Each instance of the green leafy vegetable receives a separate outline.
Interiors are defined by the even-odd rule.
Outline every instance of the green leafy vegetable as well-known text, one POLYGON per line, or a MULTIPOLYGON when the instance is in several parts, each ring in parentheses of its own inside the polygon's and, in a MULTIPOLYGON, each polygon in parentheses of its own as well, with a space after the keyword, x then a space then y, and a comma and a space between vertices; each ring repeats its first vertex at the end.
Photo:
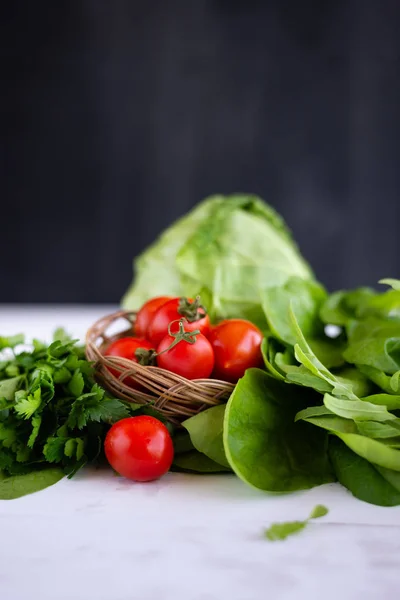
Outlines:
POLYGON ((389 424, 380 422, 370 421, 361 421, 357 422, 357 426, 358 432, 365 436, 372 438, 381 438, 391 440, 391 445, 393 444, 393 440, 391 438, 397 438, 396 446, 400 438, 400 433, 399 429, 394 427, 389 424))
POLYGON ((290 317, 289 307, 291 307, 304 335, 308 337, 316 337, 323 334, 323 325, 318 316, 320 307, 326 296, 326 292, 321 285, 311 280, 306 280, 299 277, 290 277, 284 284, 266 289, 263 294, 263 307, 270 329, 277 338, 288 344, 294 345, 297 340, 290 317))
POLYGON ((195 449, 189 435, 188 431, 176 431, 173 437, 174 452, 175 456, 178 454, 187 452, 191 451, 195 449))
POLYGON ((318 506, 315 506, 310 515, 309 519, 315 519, 323 517, 327 515, 329 511, 328 510, 325 506, 321 505, 316 505, 318 506))
POLYGON ((379 283, 388 285, 392 287, 395 290, 399 291, 400 289, 400 280, 398 279, 387 278, 385 279, 381 279, 379 282, 379 283))
POLYGON ((55 341, 48 346, 35 340, 31 350, 15 353, 14 348, 21 343, 22 337, 1 338, 3 347, 8 343, 13 354, 0 365, 0 471, 4 477, 1 482, 0 498, 16 497, 40 489, 57 481, 60 473, 71 475, 87 462, 97 458, 108 425, 131 414, 133 409, 109 395, 94 382, 92 367, 84 358, 83 350, 62 331, 58 329, 55 341), (46 463, 56 465, 57 468, 46 469, 46 463), (12 378, 7 375, 16 372, 20 373, 12 378))
POLYGON ((270 287, 282 285, 292 276, 313 280, 313 274, 299 252, 280 216, 258 197, 249 195, 234 195, 230 196, 215 196, 208 198, 164 232, 161 237, 134 262, 135 280, 121 302, 125 308, 137 308, 150 297, 164 294, 193 296, 203 289, 213 305, 208 307, 215 317, 246 317, 262 327, 266 325, 261 305, 263 292, 270 287))
POLYGON ((12 377, 8 379, 4 379, 0 381, 0 399, 5 400, 13 403, 16 391, 19 389, 22 381, 22 376, 15 376, 17 377, 12 377))
POLYGON ((278 523, 272 524, 265 532, 265 536, 271 541, 284 540, 289 536, 298 532, 304 529, 310 520, 320 518, 328 514, 328 509, 322 505, 317 505, 306 520, 302 521, 297 521, 278 523))
POLYGON ((19 345, 24 344, 25 338, 23 334, 17 334, 17 335, 5 337, 0 336, 0 350, 2 350, 8 348, 13 349, 19 345))
POLYGON ((348 362, 356 364, 367 365, 391 375, 400 369, 400 322, 373 318, 369 318, 359 322, 354 322, 348 331, 349 343, 348 347, 344 353, 344 357, 348 362))
POLYGON ((359 421, 366 421, 370 420, 377 421, 385 421, 397 419, 395 415, 387 411, 386 407, 364 401, 359 399, 351 400, 347 399, 335 398, 325 393, 324 400, 324 405, 333 413, 344 418, 359 421))
POLYGON ((261 346, 261 350, 265 366, 270 373, 272 375, 276 378, 284 381, 285 377, 275 363, 275 359, 278 352, 283 349, 280 343, 271 336, 268 336, 263 339, 261 346))
POLYGON ((374 464, 396 471, 400 471, 400 451, 387 446, 380 441, 356 434, 350 433, 336 433, 352 451, 374 464))
POLYGON ((290 491, 308 488, 334 480, 329 464, 326 452, 327 439, 325 434, 319 435, 318 430, 305 423, 294 423, 295 413, 304 406, 304 397, 295 389, 289 386, 258 369, 250 369, 238 383, 227 404, 224 422, 224 444, 226 456, 231 467, 240 478, 254 487, 269 491, 290 491))
POLYGON ((65 475, 62 469, 58 468, 43 468, 45 469, 36 470, 27 474, 17 475, 0 478, 0 500, 6 500, 15 499, 25 495, 40 491, 60 481, 65 475))
POLYGON ((195 473, 221 473, 232 472, 231 468, 222 465, 214 461, 204 454, 195 450, 179 454, 174 456, 173 466, 179 470, 195 473))
MULTIPOLYGON (((329 444, 329 454, 337 477, 340 483, 345 487, 356 497, 366 502, 377 505, 384 506, 395 506, 400 504, 400 489, 397 489, 389 482, 390 474, 394 472, 389 470, 389 474, 388 478, 383 477, 382 470, 356 454, 341 441, 335 437, 331 437, 329 444)), ((400 474, 395 473, 396 477, 400 474)))
POLYGON ((192 442, 195 448, 207 456, 215 462, 226 467, 231 468, 226 458, 223 443, 223 425, 224 421, 225 405, 220 405, 208 409, 190 418, 182 423, 189 433, 192 442))
POLYGON ((364 306, 371 298, 375 297, 376 292, 370 288, 357 288, 359 289, 348 291, 338 291, 329 296, 329 297, 322 306, 320 312, 320 316, 324 323, 340 326, 346 326, 349 321, 358 317, 360 307, 364 306))
MULTIPOLYGON (((322 428, 333 433, 356 433, 359 431, 356 424, 351 420, 328 413, 324 413, 323 410, 317 411, 322 407, 310 407, 296 414, 295 421, 303 420, 318 427, 322 428)), ((325 410, 328 410, 324 407, 325 410)))

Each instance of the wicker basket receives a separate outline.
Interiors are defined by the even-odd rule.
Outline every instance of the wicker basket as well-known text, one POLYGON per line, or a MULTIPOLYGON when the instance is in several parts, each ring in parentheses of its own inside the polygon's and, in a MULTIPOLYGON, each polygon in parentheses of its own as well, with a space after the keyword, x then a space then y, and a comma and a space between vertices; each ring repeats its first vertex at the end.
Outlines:
POLYGON ((135 318, 135 312, 122 310, 99 319, 88 331, 86 338, 86 355, 88 360, 94 363, 96 371, 96 379, 116 397, 128 401, 144 405, 150 404, 161 413, 170 421, 177 425, 182 421, 210 407, 226 402, 234 387, 232 383, 214 379, 207 379, 189 380, 181 376, 155 366, 143 366, 128 359, 102 355, 105 349, 113 340, 132 335, 135 318), (132 378, 140 384, 141 389, 137 390, 124 383, 127 377, 132 378), (111 373, 107 366, 121 372, 118 377, 111 373), (123 324, 116 333, 109 330, 116 330, 116 324, 123 324))

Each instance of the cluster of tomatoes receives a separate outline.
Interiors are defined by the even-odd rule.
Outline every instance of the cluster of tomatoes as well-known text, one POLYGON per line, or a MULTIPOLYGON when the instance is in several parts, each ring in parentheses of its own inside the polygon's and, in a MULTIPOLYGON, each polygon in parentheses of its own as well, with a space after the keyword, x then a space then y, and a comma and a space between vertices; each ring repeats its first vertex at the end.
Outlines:
MULTIPOLYGON (((123 357, 142 364, 156 364, 162 368, 178 374, 188 379, 199 379, 211 377, 235 383, 248 368, 262 366, 262 358, 260 348, 262 337, 261 331, 249 321, 241 319, 231 319, 225 320, 216 325, 211 325, 209 317, 199 299, 156 297, 145 303, 137 314, 133 335, 116 340, 105 350, 105 355, 123 357)), ((130 378, 124 382, 135 387, 135 382, 130 378)))
MULTIPOLYGON (((212 377, 235 383, 248 368, 262 366, 261 346, 262 332, 249 321, 238 319, 225 320, 213 326, 199 299, 157 297, 146 302, 138 312, 132 336, 122 338, 112 342, 106 350, 105 355, 125 358, 143 364, 154 364, 190 379, 198 379, 212 377)), ((142 415, 121 420, 113 425, 106 436, 105 453, 109 463, 119 474, 136 481, 147 481, 159 478, 168 471, 172 464, 174 452, 172 439, 166 426, 153 416, 142 415)), ((133 387, 139 387, 136 381, 128 377, 124 382, 133 387)), ((119 372, 109 369, 118 376, 119 372)))

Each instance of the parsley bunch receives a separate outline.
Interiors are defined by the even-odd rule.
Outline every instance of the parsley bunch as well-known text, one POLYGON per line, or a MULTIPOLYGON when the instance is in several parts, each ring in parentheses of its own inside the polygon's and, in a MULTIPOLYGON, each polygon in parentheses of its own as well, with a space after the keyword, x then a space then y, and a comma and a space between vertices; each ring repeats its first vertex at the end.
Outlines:
POLYGON ((4 360, 0 360, 0 472, 4 478, 16 475, 25 475, 55 464, 71 478, 83 465, 96 459, 100 453, 104 437, 109 425, 132 414, 128 405, 108 395, 105 390, 95 383, 91 364, 84 358, 84 349, 77 345, 77 340, 71 340, 63 330, 56 330, 53 343, 46 345, 34 339, 31 350, 17 353, 15 348, 24 342, 23 335, 0 339, 0 350, 4 360))

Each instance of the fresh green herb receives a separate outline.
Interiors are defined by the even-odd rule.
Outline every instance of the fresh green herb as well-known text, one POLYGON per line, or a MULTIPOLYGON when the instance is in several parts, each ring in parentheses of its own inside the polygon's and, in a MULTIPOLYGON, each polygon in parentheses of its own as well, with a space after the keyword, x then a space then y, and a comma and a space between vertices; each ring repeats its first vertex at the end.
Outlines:
POLYGON ((272 524, 265 532, 265 537, 271 541, 283 540, 292 535, 304 529, 311 520, 323 517, 328 514, 328 509, 322 505, 317 505, 306 520, 302 521, 296 521, 277 523, 272 524))
POLYGON ((0 498, 16 497, 42 488, 55 482, 61 473, 71 476, 86 463, 96 459, 101 449, 101 444, 108 426, 114 422, 129 415, 131 411, 127 405, 110 396, 94 381, 92 367, 84 358, 83 350, 61 330, 57 330, 54 342, 48 346, 36 341, 30 351, 24 350, 17 354, 14 349, 23 341, 22 337, 1 338, 3 349, 7 344, 11 352, 0 368, 0 470, 3 474, 0 490, 0 498), (11 377, 7 375, 17 372, 16 376, 11 377), (49 465, 58 467, 49 469, 49 465))

